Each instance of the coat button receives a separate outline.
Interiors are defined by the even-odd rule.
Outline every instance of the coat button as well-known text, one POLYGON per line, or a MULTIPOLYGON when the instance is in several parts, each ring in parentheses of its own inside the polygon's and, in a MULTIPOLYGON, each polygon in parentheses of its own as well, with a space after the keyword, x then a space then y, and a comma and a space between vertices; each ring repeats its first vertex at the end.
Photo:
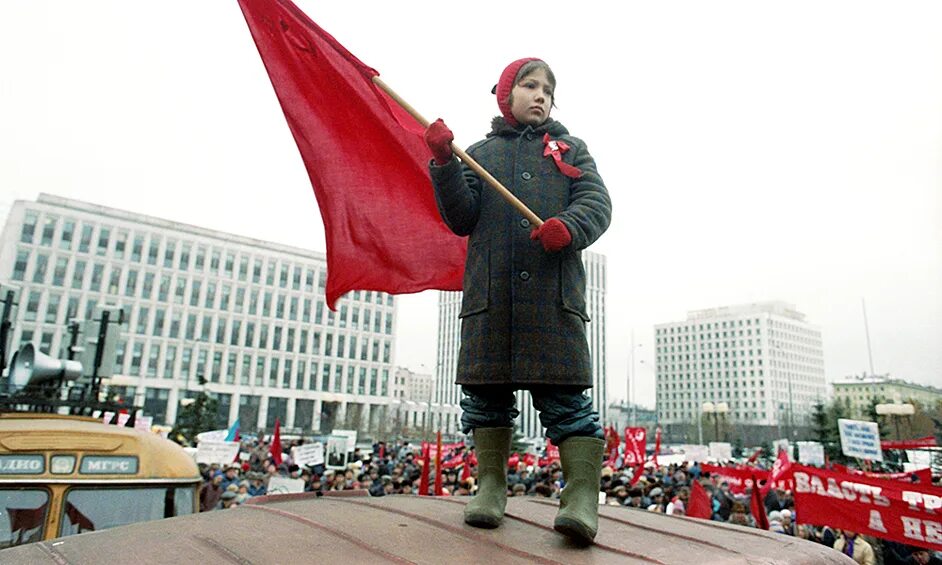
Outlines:
POLYGON ((524 228, 528 228, 530 225, 530 223, 528 219, 524 218, 520 220, 520 226, 524 228))
POLYGON ((519 275, 520 279, 524 281, 525 281, 529 280, 530 276, 530 274, 526 271, 521 271, 519 275))
POLYGON ((532 174, 530 172, 524 171, 521 176, 525 180, 529 180, 532 178, 532 174))

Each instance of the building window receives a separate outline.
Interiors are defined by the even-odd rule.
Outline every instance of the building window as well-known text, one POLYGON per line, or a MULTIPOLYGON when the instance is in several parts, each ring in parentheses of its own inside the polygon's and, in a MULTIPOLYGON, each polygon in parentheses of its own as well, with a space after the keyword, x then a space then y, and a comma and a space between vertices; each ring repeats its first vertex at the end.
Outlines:
POLYGON ((48 255, 43 253, 37 253, 33 273, 32 282, 41 284, 45 282, 45 278, 48 261, 48 255))
POLYGON ((79 252, 85 253, 89 252, 91 244, 93 233, 93 226, 85 224, 83 227, 79 245, 79 252))
POLYGON ((103 283, 104 265, 98 263, 94 263, 93 266, 90 286, 90 290, 97 291, 101 292, 101 287, 103 283))
POLYGON ((101 256, 106 255, 109 243, 110 233, 110 229, 105 227, 101 227, 99 233, 98 243, 97 248, 97 254, 101 256))
POLYGON ((13 280, 23 281, 26 273, 29 255, 29 252, 24 250, 19 250, 17 253, 13 274, 12 276, 13 280))
POLYGON ((20 241, 23 243, 33 243, 34 235, 38 219, 38 213, 31 210, 27 210, 24 216, 24 219, 21 231, 21 237, 20 241))
POLYGON ((248 386, 250 381, 249 380, 251 365, 251 358, 247 353, 242 355, 241 371, 239 375, 239 384, 241 385, 248 386))
POLYGON ((289 265, 282 265, 280 273, 279 283, 282 288, 287 288, 288 280, 288 273, 289 265))
POLYGON ((213 353, 213 363, 210 381, 214 383, 219 383, 220 381, 221 370, 222 360, 222 351, 217 351, 213 353))
POLYGON ((158 260, 159 252, 159 240, 156 236, 152 236, 150 243, 147 260, 148 264, 152 265, 156 265, 158 260))
POLYGON ((233 352, 228 354, 227 358, 226 379, 226 384, 235 384, 235 374, 237 367, 237 354, 233 352))
POLYGON ((187 243, 183 243, 181 246, 181 251, 179 257, 178 268, 182 271, 186 271, 189 267, 191 247, 191 244, 187 243))
POLYGON ((239 256, 239 280, 244 283, 247 279, 248 269, 248 258, 243 256, 239 256))
POLYGON ((234 264, 235 258, 233 253, 227 253, 225 261, 225 275, 230 278, 233 276, 234 270, 234 264))
POLYGON ((51 216, 46 216, 44 219, 41 240, 41 245, 46 246, 51 246, 53 241, 55 231, 58 220, 58 218, 51 216))
POLYGON ((61 297, 59 294, 50 293, 47 305, 45 320, 46 323, 54 324, 57 320, 59 307, 60 307, 61 297))
POLYGON ((115 257, 118 259, 124 259, 126 250, 127 240, 129 236, 128 232, 122 230, 117 233, 115 243, 115 257))
POLYGON ((262 259, 256 258, 253 262, 253 268, 252 283, 261 283, 262 267, 262 259))
POLYGON ((138 273, 134 268, 129 268, 126 282, 125 287, 125 295, 129 297, 133 297, 136 295, 137 277, 138 273))
POLYGON ((168 379, 173 378, 174 366, 174 362, 175 360, 177 347, 174 345, 167 345, 165 351, 163 378, 168 379))
POLYGON ((199 246, 196 253, 194 265, 195 270, 201 272, 204 270, 206 249, 201 246, 199 246))

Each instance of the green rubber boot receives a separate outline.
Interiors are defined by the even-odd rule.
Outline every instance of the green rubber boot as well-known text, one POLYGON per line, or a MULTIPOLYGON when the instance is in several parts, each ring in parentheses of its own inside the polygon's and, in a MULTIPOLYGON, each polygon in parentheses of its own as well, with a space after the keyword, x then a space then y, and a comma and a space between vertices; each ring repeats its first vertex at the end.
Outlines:
POLYGON ((464 521, 471 526, 482 528, 495 528, 500 525, 505 511, 507 494, 507 464, 510 453, 513 428, 478 428, 473 431, 478 467, 478 489, 476 494, 464 509, 464 521))
POLYGON ((590 437, 570 437, 559 445, 560 460, 566 484, 560 495, 560 508, 554 522, 554 529, 579 543, 591 544, 596 536, 598 525, 598 503, 602 461, 605 445, 603 440, 590 437))

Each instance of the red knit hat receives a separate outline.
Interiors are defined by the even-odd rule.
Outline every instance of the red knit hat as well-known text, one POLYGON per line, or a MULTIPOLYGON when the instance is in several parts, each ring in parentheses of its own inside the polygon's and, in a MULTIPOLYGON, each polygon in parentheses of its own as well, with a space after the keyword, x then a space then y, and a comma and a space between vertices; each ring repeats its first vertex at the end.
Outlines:
POLYGON ((511 63, 502 71, 499 81, 492 91, 496 95, 499 108, 506 122, 512 126, 516 127, 519 123, 513 116, 508 100, 513 87, 516 76, 522 66, 531 61, 543 61, 538 58, 522 58, 511 63))

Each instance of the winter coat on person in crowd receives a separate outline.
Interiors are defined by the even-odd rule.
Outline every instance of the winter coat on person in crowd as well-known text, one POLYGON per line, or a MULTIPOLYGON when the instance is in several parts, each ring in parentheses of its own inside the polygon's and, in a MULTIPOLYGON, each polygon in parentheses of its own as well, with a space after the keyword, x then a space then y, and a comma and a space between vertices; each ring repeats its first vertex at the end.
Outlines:
POLYGON ((860 565, 876 565, 876 559, 875 553, 871 545, 865 540, 857 535, 845 533, 838 538, 833 547, 836 550, 850 556, 854 561, 860 565))
POLYGON ((531 236, 533 225, 467 166, 454 159, 430 169, 439 210, 445 223, 458 235, 469 235, 468 250, 463 286, 461 340, 456 381, 460 385, 513 385, 523 389, 535 385, 579 385, 587 388, 593 386, 586 330, 586 275, 580 252, 601 236, 611 221, 611 200, 585 143, 552 118, 537 126, 510 126, 503 117, 496 117, 487 138, 471 146, 467 152, 543 220, 554 218, 562 222, 573 240, 560 252, 548 253, 531 236), (552 154, 555 147, 562 162, 582 172, 576 179, 563 173, 552 154))

